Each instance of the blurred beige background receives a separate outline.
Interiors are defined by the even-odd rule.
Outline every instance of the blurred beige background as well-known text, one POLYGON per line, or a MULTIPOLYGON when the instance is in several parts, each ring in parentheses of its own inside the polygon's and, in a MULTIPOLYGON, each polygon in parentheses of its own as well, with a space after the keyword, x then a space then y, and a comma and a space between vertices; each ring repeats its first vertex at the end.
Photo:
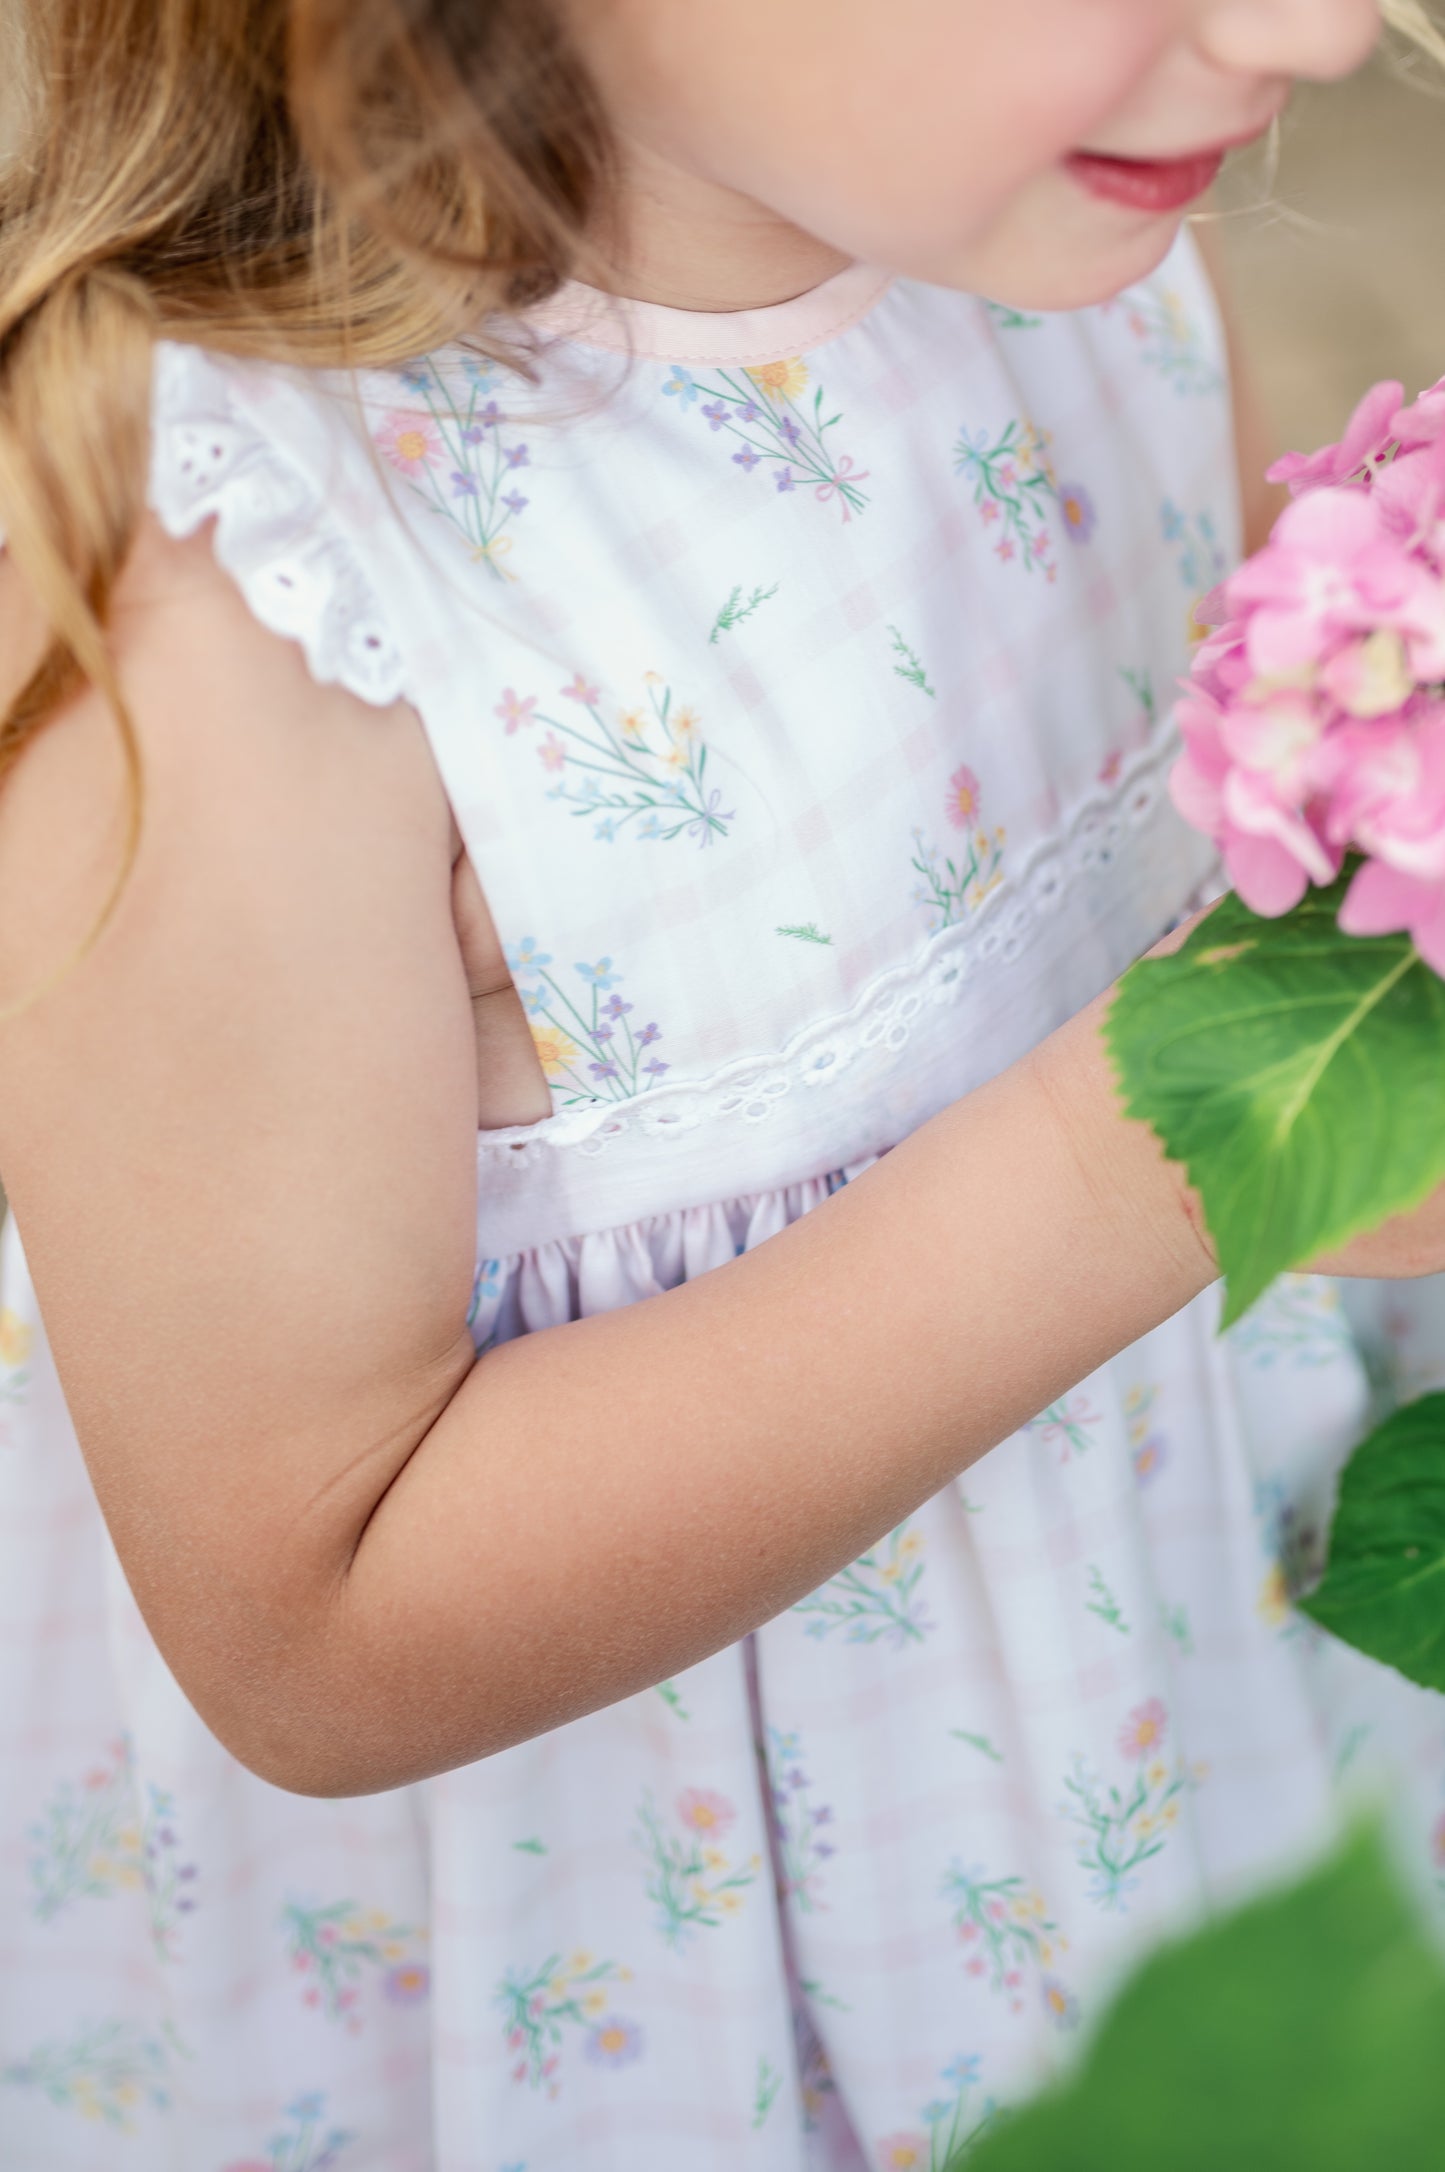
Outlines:
POLYGON ((1445 375, 1445 87, 1423 69, 1416 88, 1383 62, 1343 88, 1301 91, 1284 125, 1272 180, 1261 157, 1242 159, 1223 185, 1219 226, 1244 327, 1276 429, 1285 445, 1309 449, 1336 436, 1358 396, 1380 377, 1400 377, 1411 395, 1445 375))

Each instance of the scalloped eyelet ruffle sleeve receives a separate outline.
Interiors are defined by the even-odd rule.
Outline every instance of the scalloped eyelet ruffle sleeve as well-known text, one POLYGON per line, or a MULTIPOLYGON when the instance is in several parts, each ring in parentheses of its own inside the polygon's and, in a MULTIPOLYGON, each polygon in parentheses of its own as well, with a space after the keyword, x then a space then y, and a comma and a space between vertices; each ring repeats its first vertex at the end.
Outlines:
MULTIPOLYGON (((150 499, 154 511, 171 537, 187 537, 214 519, 217 562, 235 579, 251 611, 270 631, 299 643, 318 683, 337 684, 373 706, 387 706, 409 693, 404 656, 348 529, 316 477, 287 452, 285 435, 265 427, 256 410, 304 398, 274 367, 263 373, 187 346, 165 343, 157 350, 150 499)), ((317 400, 312 387, 306 399, 306 429, 314 441, 317 400)))

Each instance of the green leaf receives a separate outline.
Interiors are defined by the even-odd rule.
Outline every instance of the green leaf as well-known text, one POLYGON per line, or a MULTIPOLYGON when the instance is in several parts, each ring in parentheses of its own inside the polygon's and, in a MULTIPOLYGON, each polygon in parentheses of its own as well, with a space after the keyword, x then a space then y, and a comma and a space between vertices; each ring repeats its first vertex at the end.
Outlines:
POLYGON ((1376 2166, 1412 2171, 1440 2162, 1445 2119, 1445 1965, 1414 1918, 1376 1836, 1360 1833, 1325 1867, 1287 1892, 1270 1896, 1146 1961, 1105 2018, 1083 2071, 1003 2122, 966 2158, 967 2172, 1311 2172, 1358 2172, 1376 2166))
POLYGON ((1445 1394, 1433 1394, 1395 1414, 1359 1447, 1343 1474, 1325 1577, 1297 1608, 1335 1636, 1425 1686, 1445 1692, 1445 1394))
POLYGON ((1174 956, 1142 962, 1125 977, 1111 1011, 1106 1034, 1129 1113, 1149 1124, 1198 1191, 1227 1281, 1225 1325, 1243 1315, 1279 1273, 1308 1263, 1394 1215, 1417 1208, 1445 1178, 1445 983, 1423 963, 1407 937, 1354 938, 1336 927, 1344 881, 1277 920, 1261 919, 1233 897, 1224 900, 1174 956))

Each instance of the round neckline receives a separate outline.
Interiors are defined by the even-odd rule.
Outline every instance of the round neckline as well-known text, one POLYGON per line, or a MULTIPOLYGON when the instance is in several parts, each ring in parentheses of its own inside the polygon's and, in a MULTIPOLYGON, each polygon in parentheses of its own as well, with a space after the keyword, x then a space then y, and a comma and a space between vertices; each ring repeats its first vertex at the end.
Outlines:
POLYGON ((819 347, 865 318, 894 281, 892 272, 856 262, 795 299, 756 309, 715 313, 686 310, 618 297, 576 281, 568 284, 549 300, 528 312, 528 321, 546 337, 654 362, 708 364, 766 362, 819 347))

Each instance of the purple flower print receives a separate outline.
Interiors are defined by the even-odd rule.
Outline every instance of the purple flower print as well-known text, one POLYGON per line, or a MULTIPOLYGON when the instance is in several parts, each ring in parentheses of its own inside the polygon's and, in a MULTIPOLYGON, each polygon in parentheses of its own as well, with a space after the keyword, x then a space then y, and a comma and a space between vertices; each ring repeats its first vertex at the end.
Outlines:
POLYGON ((507 506, 514 515, 519 515, 528 507, 530 500, 519 492, 513 491, 504 495, 501 502, 507 506))
POLYGON ((594 1062, 589 1063, 589 1070, 592 1076, 599 1080, 618 1078, 619 1072, 617 1064, 613 1062, 594 1062))
POLYGON ((420 2005, 427 1999, 430 1988, 430 1971, 423 1963, 397 1965, 388 1972, 383 1982, 383 1994, 391 2004, 402 2006, 420 2005))
POLYGON ((1098 528, 1098 513, 1090 494, 1079 483, 1060 486, 1059 497, 1066 537, 1076 545, 1083 546, 1090 542, 1098 528))
POLYGON ((656 1079, 660 1079, 671 1067, 667 1062, 655 1058, 643 1067, 646 1073, 656 1079))
POLYGON ((586 2042, 586 2056, 590 2063, 616 2069, 633 2063, 641 2058, 643 2050, 642 2032, 636 2024, 611 2014, 603 2018, 590 2032, 586 2042))
POLYGON ((645 1047, 652 1045, 662 1037, 659 1025, 655 1022, 650 1022, 641 1032, 638 1036, 638 1046, 645 1047))
POLYGON ((867 471, 858 470, 852 457, 835 451, 830 436, 843 420, 839 414, 829 415, 822 387, 816 387, 804 405, 798 404, 811 379, 808 365, 798 358, 785 358, 736 372, 723 370, 716 382, 702 382, 700 389, 707 399, 700 412, 713 432, 726 431, 737 443, 729 458, 745 473, 754 473, 764 461, 768 462, 779 494, 809 494, 820 504, 834 506, 845 523, 867 507, 867 471))
POLYGON ((599 1024, 593 1030, 593 1039, 599 1042, 609 1042, 615 1037, 615 1027, 610 1024, 599 1024))
POLYGON ((614 1020, 619 1020, 632 1012, 635 1006, 614 993, 603 1007, 603 1015, 614 1020))
POLYGON ((496 370, 464 360, 459 365, 463 383, 450 365, 445 372, 430 364, 415 366, 400 374, 409 394, 419 396, 416 411, 384 416, 374 434, 379 451, 409 480, 416 493, 466 541, 472 564, 485 564, 492 578, 504 582, 515 578, 506 564, 514 549, 509 527, 527 501, 500 495, 509 470, 529 463, 525 444, 508 450, 500 439, 505 416, 495 399, 485 398, 496 370))

